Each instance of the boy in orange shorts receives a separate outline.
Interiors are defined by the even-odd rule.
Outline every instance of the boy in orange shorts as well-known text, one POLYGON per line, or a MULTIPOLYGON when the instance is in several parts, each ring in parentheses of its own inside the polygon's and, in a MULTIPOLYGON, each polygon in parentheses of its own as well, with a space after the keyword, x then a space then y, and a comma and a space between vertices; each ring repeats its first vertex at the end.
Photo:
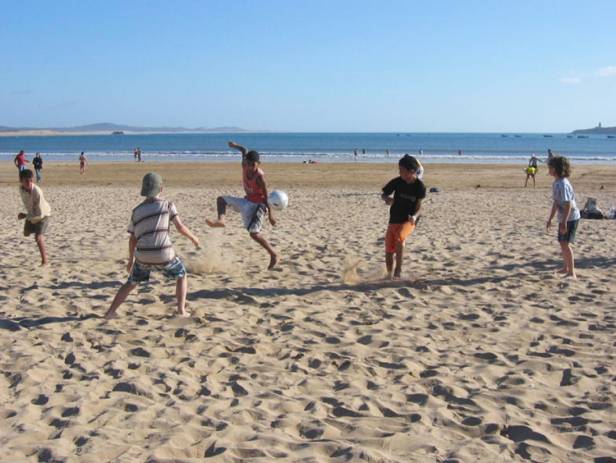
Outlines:
POLYGON ((391 180, 382 190, 382 198, 390 208, 390 218, 385 240, 387 275, 388 279, 400 279, 403 255, 406 240, 415 229, 422 201, 426 195, 426 187, 417 175, 420 165, 414 157, 407 154, 399 160, 399 176, 391 180), (396 263, 394 271, 394 253, 396 258, 396 263))

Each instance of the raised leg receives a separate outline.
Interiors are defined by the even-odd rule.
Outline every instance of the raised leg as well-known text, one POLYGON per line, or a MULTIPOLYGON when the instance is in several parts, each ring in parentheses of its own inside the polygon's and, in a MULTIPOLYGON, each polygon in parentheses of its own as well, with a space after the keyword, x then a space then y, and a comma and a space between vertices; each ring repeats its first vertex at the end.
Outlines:
POLYGON ((218 216, 217 220, 213 221, 213 220, 206 219, 206 224, 211 227, 219 228, 225 226, 224 219, 226 212, 227 203, 222 196, 217 198, 217 212, 218 216))

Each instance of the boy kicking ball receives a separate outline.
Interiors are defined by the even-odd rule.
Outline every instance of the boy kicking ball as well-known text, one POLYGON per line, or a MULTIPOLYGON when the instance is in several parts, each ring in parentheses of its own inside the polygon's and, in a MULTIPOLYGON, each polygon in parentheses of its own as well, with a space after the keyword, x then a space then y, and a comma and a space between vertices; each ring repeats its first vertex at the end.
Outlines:
POLYGON ((404 249, 406 240, 414 230, 418 219, 422 201, 426 195, 426 187, 418 177, 417 173, 420 168, 420 164, 413 156, 405 155, 399 162, 399 176, 391 180, 382 190, 382 198, 390 208, 390 217, 385 239, 387 279, 400 279, 404 249), (394 254, 395 256, 395 271, 394 268, 394 254))
POLYGON ((161 271, 167 278, 176 280, 177 311, 180 316, 189 317, 190 313, 185 310, 185 305, 187 290, 187 277, 186 270, 182 262, 176 255, 169 236, 170 223, 173 223, 178 232, 191 240, 195 246, 199 247, 199 241, 180 220, 174 204, 160 197, 162 190, 162 179, 158 174, 150 173, 144 175, 141 194, 147 198, 133 210, 128 228, 129 236, 129 259, 127 269, 129 273, 128 281, 120 288, 105 316, 107 319, 115 317, 117 309, 125 300, 130 293, 140 283, 149 281, 151 270, 161 271))
POLYGON ((268 270, 274 268, 279 261, 278 255, 261 233, 266 213, 272 226, 276 224, 271 208, 268 204, 268 192, 264 177, 264 173, 260 168, 260 157, 258 152, 252 150, 248 151, 245 147, 233 142, 228 142, 229 147, 240 151, 242 155, 243 186, 246 194, 244 198, 228 196, 221 196, 217 198, 217 210, 218 216, 217 220, 205 220, 210 227, 224 227, 227 206, 240 213, 244 224, 249 233, 251 238, 264 248, 271 255, 268 270))

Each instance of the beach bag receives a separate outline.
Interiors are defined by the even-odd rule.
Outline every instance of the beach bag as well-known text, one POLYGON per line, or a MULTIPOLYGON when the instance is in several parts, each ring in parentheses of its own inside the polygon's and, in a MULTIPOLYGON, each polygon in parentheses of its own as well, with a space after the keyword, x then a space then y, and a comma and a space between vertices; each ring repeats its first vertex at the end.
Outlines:
POLYGON ((603 213, 597 206, 597 202, 596 198, 588 198, 585 204, 584 209, 580 212, 582 218, 587 219, 602 219, 605 217, 603 213))

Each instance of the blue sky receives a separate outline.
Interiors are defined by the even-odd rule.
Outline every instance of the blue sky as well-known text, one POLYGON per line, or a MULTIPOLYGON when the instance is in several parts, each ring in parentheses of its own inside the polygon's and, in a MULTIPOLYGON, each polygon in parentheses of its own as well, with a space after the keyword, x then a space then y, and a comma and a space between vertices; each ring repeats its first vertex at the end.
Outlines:
POLYGON ((106 121, 133 125, 236 126, 259 130, 302 131, 421 131, 436 132, 565 131, 597 124, 616 125, 616 34, 614 28, 616 1, 396 1, 204 1, 0 1, 0 126, 65 126, 106 121))

